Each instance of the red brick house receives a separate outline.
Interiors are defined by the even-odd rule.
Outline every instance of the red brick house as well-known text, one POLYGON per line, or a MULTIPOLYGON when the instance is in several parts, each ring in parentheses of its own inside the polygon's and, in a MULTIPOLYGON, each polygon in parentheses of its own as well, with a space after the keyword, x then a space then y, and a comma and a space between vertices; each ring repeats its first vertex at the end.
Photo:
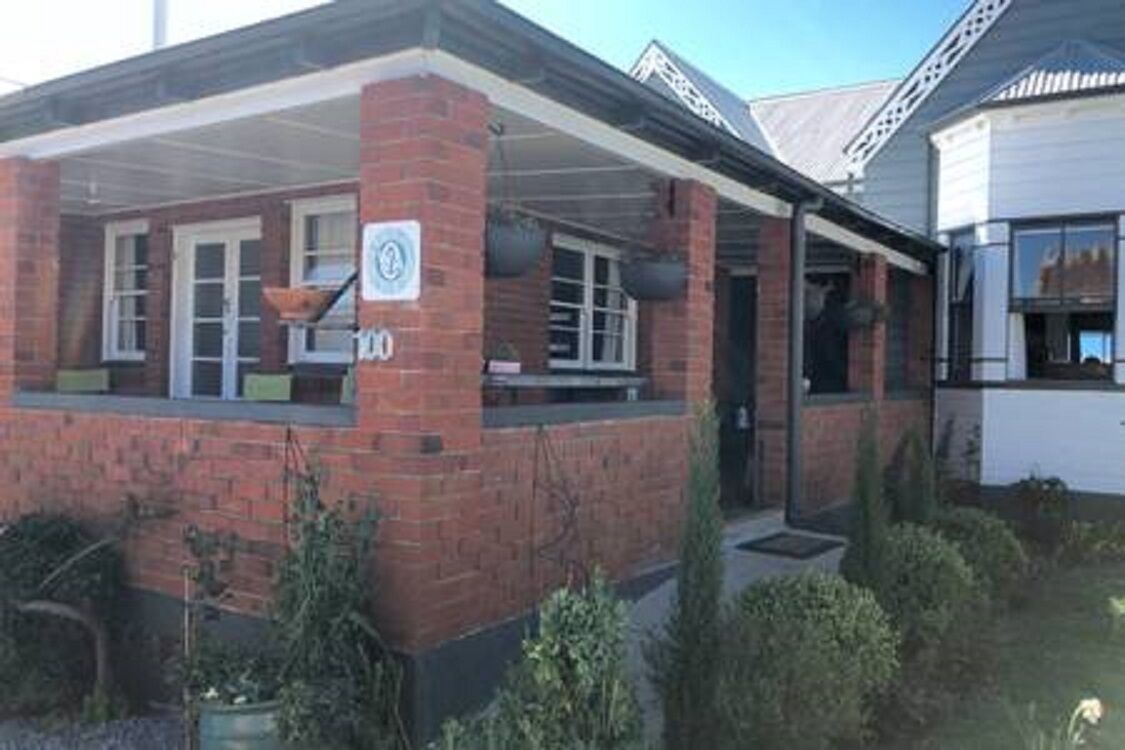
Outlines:
POLYGON ((378 564, 381 627, 408 664, 408 703, 420 734, 474 697, 468 687, 494 680, 538 597, 565 578, 568 563, 604 566, 618 581, 636 581, 674 558, 692 404, 714 397, 733 406, 726 448, 731 501, 782 505, 801 515, 846 498, 858 419, 866 407, 877 405, 887 446, 910 426, 929 427, 930 272, 936 245, 855 205, 627 76, 491 2, 334 4, 84 72, 0 99, 0 510, 4 518, 45 506, 95 516, 116 513, 127 496, 173 508, 175 517, 141 525, 126 551, 139 610, 158 620, 179 606, 185 525, 234 531, 248 544, 236 560, 231 608, 251 617, 265 612, 275 553, 285 541, 287 447, 296 441, 325 474, 325 499, 374 499, 383 515, 378 564), (512 202, 550 231, 539 264, 514 279, 487 274, 485 228, 489 205, 512 202), (354 270, 361 279, 315 327, 284 326, 262 296, 265 287, 339 288, 354 270), (401 236, 417 266, 417 295, 398 300, 369 280, 384 246, 364 238, 401 230, 399 222, 416 222, 418 237, 401 236), (686 281, 671 300, 638 300, 625 293, 628 269, 653 256, 679 259, 686 281), (822 292, 820 315, 854 300, 886 304, 895 323, 848 329, 789 324, 822 292), (888 399, 885 360, 891 330, 905 330, 903 366, 916 390, 888 399), (289 400, 253 400, 246 377, 258 373, 289 375, 289 400), (483 354, 504 343, 519 350, 520 375, 482 375, 483 354), (357 357, 353 328, 363 342, 394 343, 381 358, 357 357), (844 354, 822 367, 815 360, 826 346, 844 354))

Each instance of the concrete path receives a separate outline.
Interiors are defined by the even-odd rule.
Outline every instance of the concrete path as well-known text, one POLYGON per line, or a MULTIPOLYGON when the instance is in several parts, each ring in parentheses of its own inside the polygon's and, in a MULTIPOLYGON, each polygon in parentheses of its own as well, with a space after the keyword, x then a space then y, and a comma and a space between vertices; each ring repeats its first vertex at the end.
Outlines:
MULTIPOLYGON (((792 573, 811 568, 836 571, 843 553, 843 547, 836 548, 810 560, 801 560, 740 550, 735 547, 746 541, 768 536, 787 529, 781 511, 770 511, 729 525, 724 531, 724 597, 730 598, 754 582, 768 577, 792 573)), ((673 577, 634 602, 630 610, 630 622, 627 657, 630 674, 638 688, 638 693, 645 718, 646 734, 652 740, 658 739, 661 728, 661 718, 658 700, 648 680, 641 647, 649 634, 660 629, 669 614, 677 581, 673 577)), ((802 531, 797 533, 833 539, 839 538, 802 531)))

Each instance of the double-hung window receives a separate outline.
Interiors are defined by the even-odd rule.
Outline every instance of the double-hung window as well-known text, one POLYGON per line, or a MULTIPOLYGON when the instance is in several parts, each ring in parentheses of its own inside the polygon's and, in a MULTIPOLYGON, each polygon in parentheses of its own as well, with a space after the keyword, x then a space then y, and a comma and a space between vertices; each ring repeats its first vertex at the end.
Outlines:
POLYGON ((559 369, 610 370, 629 370, 635 367, 636 304, 621 288, 621 254, 618 249, 568 235, 555 235, 553 242, 549 337, 550 366, 559 369))
POLYGON ((1110 377, 1113 362, 1116 274, 1116 227, 1113 221, 1083 220, 1050 224, 1040 223, 1014 228, 1012 243, 1011 308, 1022 327, 1024 365, 1027 377, 1051 379, 1093 379, 1110 377))
POLYGON ((948 380, 956 382, 966 382, 972 379, 974 282, 974 259, 975 231, 970 229, 955 233, 950 237, 949 260, 948 355, 948 380))
MULTIPOLYGON (((291 208, 290 286, 295 287, 305 286, 326 289, 338 289, 354 271, 358 230, 356 199, 351 195, 292 201, 291 208)), ((354 284, 315 326, 295 327, 290 330, 289 356, 290 362, 331 363, 350 363, 354 360, 353 331, 355 320, 354 284)))
POLYGON ((108 223, 105 228, 103 307, 103 361, 141 361, 145 358, 147 320, 148 230, 147 221, 135 221, 108 223))

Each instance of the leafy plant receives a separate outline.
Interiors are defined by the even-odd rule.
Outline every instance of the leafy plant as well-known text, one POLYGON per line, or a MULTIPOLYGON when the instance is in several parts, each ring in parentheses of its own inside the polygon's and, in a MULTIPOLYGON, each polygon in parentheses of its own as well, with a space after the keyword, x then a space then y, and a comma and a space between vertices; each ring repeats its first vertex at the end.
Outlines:
POLYGON ((507 341, 502 341, 496 343, 487 350, 486 359, 491 360, 510 362, 513 361, 518 362, 520 359, 520 354, 517 348, 511 343, 507 341))
POLYGON ((688 505, 682 533, 676 595, 672 612, 661 635, 646 644, 645 655, 663 707, 665 744, 672 750, 709 746, 714 742, 714 711, 722 634, 720 629, 723 568, 721 552, 722 519, 719 507, 718 424, 713 407, 708 403, 698 410, 690 444, 690 464, 687 491, 688 505))
POLYGON ((985 511, 971 508, 952 508, 941 511, 937 516, 935 527, 940 534, 955 545, 973 572, 977 580, 985 586, 993 601, 1003 603, 1010 601, 1018 592, 1028 572, 1028 558, 1019 540, 1003 520, 985 511))
POLYGON ((1023 746, 1027 750, 1074 750, 1089 746, 1090 735, 1096 729, 1104 714, 1102 702, 1095 698, 1081 700, 1068 718, 1063 720, 1054 728, 1044 729, 1037 724, 1035 706, 1029 707, 1027 720, 1023 726, 1018 726, 1023 746))
POLYGON ((849 584, 836 574, 808 573, 790 577, 769 579, 747 588, 735 604, 724 627, 724 647, 719 698, 723 746, 733 748, 753 747, 826 749, 837 742, 862 739, 873 700, 890 682, 896 672, 898 636, 870 591, 849 584))
POLYGON ((444 750, 623 750, 641 747, 641 718, 634 693, 625 673, 626 607, 613 596, 602 575, 596 575, 588 588, 578 591, 565 588, 553 593, 542 606, 538 636, 524 640, 522 661, 512 669, 492 711, 468 723, 447 721, 439 745, 444 750))
POLYGON ((187 689, 202 702, 226 705, 241 705, 269 701, 275 699, 279 690, 276 657, 269 649, 251 648, 204 634, 197 642, 192 660, 185 665, 182 679, 187 689))
POLYGON ((883 559, 888 521, 884 498, 884 488, 878 448, 876 412, 870 411, 865 414, 861 428, 857 452, 851 526, 849 533, 848 545, 841 562, 841 572, 848 581, 860 585, 875 586, 885 567, 883 559))
POLYGON ((925 525, 932 522, 940 504, 937 471, 928 447, 918 431, 912 428, 904 437, 900 445, 901 460, 898 464, 897 471, 892 472, 891 513, 894 520, 910 522, 925 525))
POLYGON ((1090 564, 1125 561, 1125 523, 1115 522, 1090 522, 1074 521, 1067 526, 1059 555, 1063 561, 1074 564, 1090 564))
POLYGON ((1022 535, 1046 555, 1054 555, 1060 550, 1069 521, 1071 500, 1070 492, 1064 481, 1057 477, 1039 477, 1034 475, 1013 484, 1011 489, 1015 499, 1017 512, 1022 535))
POLYGON ((344 507, 327 508, 320 501, 320 477, 311 472, 294 475, 297 491, 291 519, 292 545, 280 566, 274 597, 273 627, 279 651, 280 711, 279 724, 284 739, 303 747, 397 746, 404 738, 397 712, 399 670, 368 618, 373 603, 372 583, 369 575, 376 520, 374 512, 361 514, 357 522, 347 519, 344 507))

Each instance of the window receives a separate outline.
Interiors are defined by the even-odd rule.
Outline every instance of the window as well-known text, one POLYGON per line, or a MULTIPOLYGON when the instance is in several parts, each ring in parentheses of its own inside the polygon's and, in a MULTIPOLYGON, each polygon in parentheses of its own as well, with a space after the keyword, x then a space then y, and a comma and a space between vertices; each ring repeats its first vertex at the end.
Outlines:
POLYGON ((805 364, 805 376, 810 394, 843 393, 848 392, 849 350, 849 329, 847 308, 851 290, 851 274, 847 272, 819 273, 806 273, 805 364), (810 302, 814 299, 818 300, 814 305, 810 302))
POLYGON ((1116 274, 1116 232, 1114 223, 1084 221, 1049 225, 1034 225, 1013 231, 1011 311, 1017 315, 1013 324, 1022 325, 1026 375, 1030 378, 1059 379, 1103 379, 1111 376, 1114 344, 1113 340, 1116 274))
POLYGON ((598 370, 633 369, 635 360, 636 305, 621 288, 620 269, 620 252, 616 249, 573 237, 556 234, 553 245, 549 337, 550 363, 552 367, 598 370))
POLYGON ((949 262, 948 350, 948 380, 956 382, 966 382, 972 379, 974 279, 974 255, 975 231, 970 229, 955 233, 950 237, 949 262))
POLYGON ((105 230, 104 286, 103 301, 103 359, 107 361, 139 361, 145 358, 147 323, 148 225, 143 221, 108 223, 105 230))
MULTIPOLYGON (((354 195, 292 201, 291 249, 290 256, 290 285, 337 289, 354 272, 358 229, 356 202, 354 195)), ((337 302, 316 326, 303 328, 294 327, 290 329, 289 362, 350 363, 354 360, 353 333, 355 321, 354 285, 337 302)))

